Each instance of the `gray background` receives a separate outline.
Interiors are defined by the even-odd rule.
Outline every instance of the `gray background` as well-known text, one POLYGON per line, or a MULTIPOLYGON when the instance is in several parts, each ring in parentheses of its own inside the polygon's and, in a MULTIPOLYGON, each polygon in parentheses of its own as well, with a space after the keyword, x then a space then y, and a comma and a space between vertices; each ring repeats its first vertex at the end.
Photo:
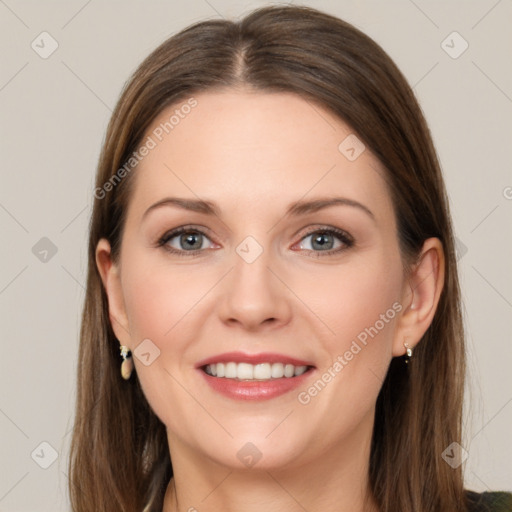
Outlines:
MULTIPOLYGON (((3 248, 0 270, 1 343, 0 372, 0 511, 68 511, 67 458, 74 403, 76 352, 85 278, 87 225, 91 209, 94 172, 107 123, 124 81, 147 54, 171 34, 193 22, 207 18, 236 17, 268 2, 234 0, 146 1, 28 1, 0 0, 1 66, 0 70, 1 160, 0 222, 3 248), (41 32, 46 31, 58 42, 58 49, 45 60, 31 46, 33 40, 39 52, 50 50, 51 40, 41 32)), ((511 0, 354 2, 329 0, 303 2, 336 15, 356 25, 383 46, 410 81, 429 122, 445 175, 459 247, 460 276, 465 304, 470 376, 468 388, 464 448, 469 454, 465 467, 467 486, 476 490, 497 489, 512 490, 512 375, 511 317, 512 309, 512 221, 511 133, 512 129, 511 0), (470 46, 459 57, 464 41, 451 33, 456 30, 470 46)))

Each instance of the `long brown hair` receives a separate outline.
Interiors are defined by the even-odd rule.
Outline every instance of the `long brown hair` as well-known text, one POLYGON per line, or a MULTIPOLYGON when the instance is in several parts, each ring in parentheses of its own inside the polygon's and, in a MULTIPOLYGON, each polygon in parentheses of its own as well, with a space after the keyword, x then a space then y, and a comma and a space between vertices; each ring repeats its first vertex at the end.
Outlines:
POLYGON ((198 23, 169 38, 140 65, 124 89, 109 124, 97 171, 94 207, 90 227, 87 286, 80 337, 76 411, 69 466, 69 491, 74 512, 139 512, 143 510, 160 512, 172 469, 164 424, 153 414, 135 374, 128 382, 121 379, 119 346, 110 324, 106 295, 95 262, 96 245, 102 236, 110 241, 114 262, 119 256, 119 249, 133 176, 138 170, 119 172, 141 144, 148 126, 165 107, 190 99, 194 94, 216 88, 248 87, 264 92, 289 91, 325 108, 346 122, 384 165, 396 215, 401 252, 404 262, 412 262, 428 237, 439 237, 445 250, 445 282, 435 316, 407 368, 401 358, 393 359, 377 401, 370 462, 370 481, 372 494, 382 512, 448 512, 465 511, 462 469, 450 467, 440 455, 453 441, 460 441, 464 372, 464 340, 454 242, 446 192, 434 146, 422 112, 407 81, 387 54, 372 39, 344 21, 307 7, 268 7, 254 11, 239 22, 219 20, 198 23))

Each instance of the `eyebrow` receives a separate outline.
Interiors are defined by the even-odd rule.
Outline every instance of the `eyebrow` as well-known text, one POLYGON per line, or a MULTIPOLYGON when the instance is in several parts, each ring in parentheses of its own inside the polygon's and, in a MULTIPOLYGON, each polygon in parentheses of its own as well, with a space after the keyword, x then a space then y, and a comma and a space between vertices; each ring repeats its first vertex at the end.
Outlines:
MULTIPOLYGON (((364 212, 375 221, 374 213, 366 206, 352 199, 340 197, 326 197, 309 200, 300 200, 290 204, 286 211, 286 215, 297 216, 316 212, 329 207, 336 206, 349 206, 357 208, 364 212)), ((143 220, 151 211, 164 206, 174 206, 186 210, 209 215, 214 215, 220 217, 220 211, 218 207, 214 202, 206 200, 199 200, 186 198, 172 197, 166 197, 153 204, 143 213, 143 220)))

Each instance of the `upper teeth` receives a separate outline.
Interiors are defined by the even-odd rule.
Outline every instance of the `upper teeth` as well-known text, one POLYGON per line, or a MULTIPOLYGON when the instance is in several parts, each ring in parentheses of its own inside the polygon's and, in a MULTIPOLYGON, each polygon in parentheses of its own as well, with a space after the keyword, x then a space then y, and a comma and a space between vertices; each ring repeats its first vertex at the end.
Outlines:
POLYGON ((301 375, 307 370, 307 366, 295 366, 291 364, 275 363, 263 363, 254 365, 247 363, 241 363, 230 362, 224 363, 209 364, 205 368, 205 372, 210 375, 218 377, 245 380, 267 380, 273 378, 292 377, 301 375))

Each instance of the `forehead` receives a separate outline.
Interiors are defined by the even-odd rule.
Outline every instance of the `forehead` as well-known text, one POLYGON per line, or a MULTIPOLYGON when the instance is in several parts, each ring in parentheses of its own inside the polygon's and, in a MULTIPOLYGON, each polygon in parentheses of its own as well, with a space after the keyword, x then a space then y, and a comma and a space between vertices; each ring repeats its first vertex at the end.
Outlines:
POLYGON ((293 93, 274 93, 225 91, 198 94, 162 111, 147 130, 143 140, 150 149, 137 166, 135 176, 135 185, 130 207, 134 215, 142 215, 144 208, 168 195, 211 199, 226 208, 243 205, 246 211, 259 207, 281 209, 293 201, 317 196, 342 195, 369 205, 381 215, 389 215, 392 207, 384 178, 384 169, 367 147, 357 156, 364 147, 348 125, 325 109, 293 93))

